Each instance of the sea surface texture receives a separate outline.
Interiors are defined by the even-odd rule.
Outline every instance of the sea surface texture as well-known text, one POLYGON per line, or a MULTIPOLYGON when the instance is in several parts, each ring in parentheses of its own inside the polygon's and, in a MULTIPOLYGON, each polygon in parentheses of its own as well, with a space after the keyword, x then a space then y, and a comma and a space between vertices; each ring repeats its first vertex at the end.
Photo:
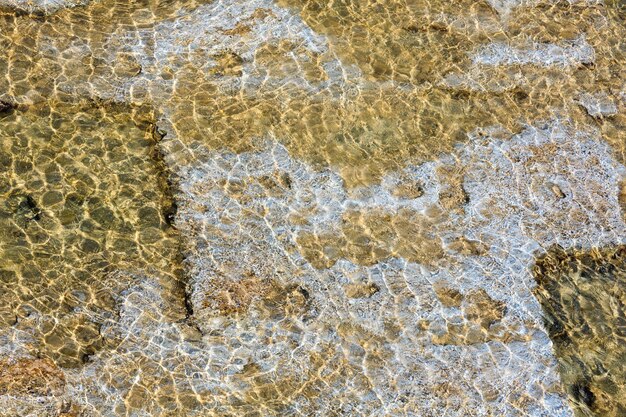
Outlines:
POLYGON ((626 2, 617 0, 0 0, 0 417, 182 416, 219 417, 380 417, 625 417, 626 409, 626 2))

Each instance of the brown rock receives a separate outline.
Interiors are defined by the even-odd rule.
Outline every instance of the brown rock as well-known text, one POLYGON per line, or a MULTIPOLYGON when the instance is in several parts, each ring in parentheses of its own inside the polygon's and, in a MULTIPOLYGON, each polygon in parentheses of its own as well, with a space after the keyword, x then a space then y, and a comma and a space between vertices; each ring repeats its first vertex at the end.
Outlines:
POLYGON ((466 302, 464 308, 465 315, 468 320, 480 323, 482 327, 487 328, 493 323, 501 320, 504 316, 506 312, 506 306, 504 302, 492 299, 485 290, 481 289, 468 293, 466 296, 466 302))
POLYGON ((66 384, 65 376, 62 370, 57 367, 50 359, 37 359, 21 358, 16 360, 10 359, 4 359, 0 360, 0 394, 17 395, 54 396, 62 395, 66 384))
POLYGON ((347 284, 344 288, 347 298, 369 298, 381 290, 376 284, 372 283, 353 283, 347 284))
POLYGON ((119 53, 117 56, 116 61, 114 65, 114 71, 117 76, 126 77, 132 77, 136 76, 141 73, 142 67, 135 57, 129 53, 119 53))
POLYGON ((417 198, 423 195, 424 191, 421 182, 413 178, 411 178, 407 175, 401 177, 399 182, 392 192, 393 195, 400 198, 413 199, 417 198))
POLYGON ((441 205, 446 209, 457 209, 469 202, 469 197, 464 189, 461 184, 453 187, 450 187, 440 192, 439 197, 441 205))
POLYGON ((464 298, 463 294, 457 290, 449 287, 442 283, 435 283, 434 287, 435 293, 440 302, 446 307, 459 307, 461 304, 464 298))
POLYGON ((459 209, 469 202, 469 197, 463 185, 465 173, 463 167, 452 166, 454 167, 440 167, 438 170, 438 174, 441 178, 442 182, 442 189, 439 194, 439 200, 442 207, 447 210, 452 210, 459 209))
POLYGON ((464 236, 460 236, 447 246, 448 248, 464 255, 477 255, 475 256, 485 255, 489 251, 489 247, 480 241, 472 240, 469 239, 464 236))
POLYGON ((270 291, 272 284, 259 278, 251 273, 239 280, 215 279, 211 281, 211 286, 208 290, 202 306, 213 311, 218 315, 229 315, 241 313, 245 313, 255 299, 265 296, 270 291))
POLYGON ((212 68, 211 72, 214 74, 226 76, 241 76, 243 67, 243 59, 239 55, 232 51, 226 50, 212 56, 212 58, 216 61, 216 65, 212 68))
POLYGON ((551 187, 551 189, 554 194, 558 199, 562 199, 566 197, 565 193, 562 190, 558 185, 554 184, 552 184, 551 187))
POLYGON ((244 35, 250 33, 252 29, 249 25, 240 22, 236 24, 236 26, 231 29, 222 29, 221 32, 225 35, 231 36, 236 35, 244 35))

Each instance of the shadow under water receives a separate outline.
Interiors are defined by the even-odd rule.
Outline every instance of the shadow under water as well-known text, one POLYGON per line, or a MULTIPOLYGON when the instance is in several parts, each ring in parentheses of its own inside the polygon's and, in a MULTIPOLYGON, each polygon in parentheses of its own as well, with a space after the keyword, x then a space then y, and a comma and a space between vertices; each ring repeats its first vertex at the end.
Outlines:
POLYGON ((626 415, 626 319, 626 245, 614 248, 596 249, 588 251, 566 251, 556 246, 538 260, 534 268, 534 274, 538 285, 534 292, 541 304, 546 317, 546 325, 558 359, 561 378, 578 416, 618 417, 626 415))

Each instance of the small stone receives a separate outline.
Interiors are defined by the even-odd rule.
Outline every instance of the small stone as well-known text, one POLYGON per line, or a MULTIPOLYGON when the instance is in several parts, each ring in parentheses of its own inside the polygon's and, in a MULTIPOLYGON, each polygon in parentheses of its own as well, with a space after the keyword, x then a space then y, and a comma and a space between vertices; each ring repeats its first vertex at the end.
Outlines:
POLYGON ((139 233, 139 241, 143 244, 154 244, 158 242, 163 236, 163 235, 160 229, 153 227, 149 227, 142 229, 139 233))
POLYGON ((448 25, 446 22, 440 21, 433 21, 429 26, 430 29, 441 32, 448 32, 448 25))
POLYGON ((238 36, 245 35, 251 32, 252 28, 248 25, 241 22, 238 22, 234 28, 230 29, 222 29, 221 31, 224 35, 231 36, 238 36))
POLYGON ((124 77, 133 77, 139 75, 142 71, 142 66, 132 54, 126 53, 119 53, 115 62, 114 67, 114 71, 117 76, 124 77))
POLYGON ((381 290, 376 284, 372 283, 352 283, 345 286, 344 289, 347 297, 352 299, 357 298, 369 298, 381 290))
POLYGON ((617 107, 613 99, 605 93, 601 92, 602 93, 584 93, 579 96, 576 102, 586 110, 589 115, 597 119, 600 119, 616 115, 618 111, 617 107))
POLYGON ((81 248, 84 252, 91 253, 96 253, 101 250, 100 249, 100 245, 95 241, 91 239, 86 239, 82 242, 81 248))
POLYGON ((395 197, 409 199, 415 199, 422 196, 424 192, 421 182, 413 178, 409 178, 408 176, 404 176, 400 178, 400 181, 397 185, 393 190, 392 193, 395 197))
POLYGON ((462 185, 457 185, 455 186, 449 187, 441 192, 440 192, 439 196, 439 200, 443 208, 447 210, 459 209, 460 208, 469 202, 469 197, 462 185))
POLYGON ((90 213, 90 217, 104 228, 108 228, 112 225, 115 220, 115 215, 112 210, 106 207, 99 207, 90 213))
POLYGON ((147 206, 149 207, 143 207, 139 210, 138 215, 139 224, 144 227, 152 227, 159 228, 161 223, 160 213, 156 208, 147 206))
MULTIPOLYGON (((7 153, 0 151, 0 169, 4 170, 8 170, 11 166, 12 165, 13 157, 10 153, 7 153)), ((1 109, 0 112, 1 114, 1 109)))
POLYGON ((225 76, 241 76, 243 73, 243 58, 234 52, 232 51, 226 50, 212 56, 212 58, 216 61, 216 65, 212 69, 211 71, 213 74, 225 76))
POLYGON ((450 307, 459 307, 461 304, 464 298, 463 294, 457 290, 449 287, 443 283, 435 283, 434 287, 435 293, 438 299, 444 307, 452 308, 450 307))
POLYGON ((491 298, 485 290, 479 289, 480 290, 471 291, 466 297, 464 308, 464 312, 467 319, 479 323, 483 328, 487 328, 495 322, 502 320, 507 310, 504 302, 491 298))
POLYGON ((552 184, 551 189, 557 198, 562 199, 566 197, 566 196, 559 186, 555 184, 552 184))
POLYGON ((42 205, 48 207, 61 202, 63 201, 63 195, 62 193, 58 191, 50 190, 43 194, 42 199, 42 205))
POLYGON ((480 241, 474 240, 469 239, 464 236, 460 236, 448 245, 448 248, 464 255, 472 255, 479 256, 487 254, 489 250, 489 247, 480 241))

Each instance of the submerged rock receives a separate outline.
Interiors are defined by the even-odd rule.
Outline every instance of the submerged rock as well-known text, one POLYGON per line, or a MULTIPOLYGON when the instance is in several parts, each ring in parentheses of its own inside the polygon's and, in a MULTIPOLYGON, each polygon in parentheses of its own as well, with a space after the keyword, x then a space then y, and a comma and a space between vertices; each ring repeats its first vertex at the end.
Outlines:
POLYGON ((48 15, 63 9, 88 4, 90 0, 0 0, 0 10, 4 9, 16 12, 21 14, 48 15))
MULTIPOLYGON (((186 251, 191 281, 189 289, 194 313, 203 334, 227 334, 238 340, 245 338, 249 352, 266 349, 266 336, 276 341, 267 357, 246 354, 245 363, 254 360, 255 369, 279 369, 281 373, 309 381, 310 357, 301 357, 296 366, 291 360, 288 340, 293 337, 305 344, 307 352, 326 352, 328 343, 345 348, 345 354, 328 352, 327 366, 339 367, 342 362, 359 363, 358 371, 370 375, 369 386, 380 399, 358 405, 355 412, 371 416, 390 408, 418 414, 454 401, 456 415, 464 415, 470 403, 473 409, 505 415, 520 407, 532 415, 571 416, 542 319, 541 307, 532 294, 534 253, 557 242, 565 246, 616 243, 626 230, 615 193, 623 167, 614 161, 594 130, 578 131, 565 121, 555 121, 527 129, 507 139, 473 136, 473 143, 434 163, 409 168, 403 173, 423 185, 423 195, 416 199, 398 199, 393 193, 397 173, 383 180, 383 185, 347 190, 335 172, 319 172, 291 157, 282 146, 269 142, 263 151, 239 154, 211 151, 201 164, 179 170, 181 192, 177 226, 189 244, 186 251), (264 312, 267 291, 263 282, 305 287, 316 312, 278 325, 264 312), (463 189, 467 196, 461 209, 442 210, 439 191, 452 184, 463 189), (291 188, 268 194, 264 185, 277 169, 290 177, 291 188), (415 257, 429 240, 439 236, 449 238, 452 244, 415 257), (236 318, 215 314, 215 307, 223 300, 234 303, 236 318), (577 198, 556 198, 550 186, 557 183, 577 198), (516 353, 485 360, 486 352, 512 350, 516 353), (232 284, 224 285, 217 277, 230 277, 232 284), (526 392, 528 384, 541 388, 526 392), (494 375, 515 375, 506 380, 494 375), (447 364, 452 362, 460 364, 452 370, 447 364), (417 213, 403 222, 406 213, 417 213), (469 369, 473 377, 462 377, 469 369), (482 387, 477 393, 470 386, 482 387), (239 262, 243 253, 247 263, 239 262)), ((327 388, 314 396, 289 396, 289 406, 312 413, 331 412, 330 404, 347 402, 365 387, 352 390, 327 388)), ((285 393, 277 394, 259 402, 244 402, 245 407, 261 404, 266 408, 285 393)), ((233 367, 231 347, 220 356, 233 367)), ((346 384, 357 383, 347 375, 337 377, 346 384)))
POLYGON ((570 66, 580 64, 590 64, 594 62, 595 58, 595 52, 593 48, 586 40, 584 36, 562 42, 561 45, 530 42, 528 45, 522 46, 513 45, 502 43, 494 43, 480 48, 475 54, 473 58, 474 63, 486 65, 508 65, 531 64, 545 66, 559 65, 562 66, 570 66))
POLYGON ((64 372, 49 359, 34 359, 30 358, 8 359, 4 358, 0 360, 0 395, 25 396, 48 396, 63 395, 66 384, 66 380, 64 372))
POLYGON ((618 109, 613 99, 605 93, 584 93, 579 97, 577 101, 587 112, 591 116, 595 118, 602 118, 617 115, 618 109))
POLYGON ((539 300, 545 313, 546 326, 555 347, 555 353, 561 365, 561 379, 580 415, 594 414, 599 416, 616 417, 626 414, 626 388, 624 381, 626 377, 623 362, 626 349, 626 246, 622 245, 615 248, 603 248, 588 250, 565 250, 556 246, 539 258, 534 268, 534 275, 538 285, 534 292, 539 300))
POLYGON ((0 115, 7 113, 17 108, 17 106, 14 102, 7 100, 0 100, 0 115))

